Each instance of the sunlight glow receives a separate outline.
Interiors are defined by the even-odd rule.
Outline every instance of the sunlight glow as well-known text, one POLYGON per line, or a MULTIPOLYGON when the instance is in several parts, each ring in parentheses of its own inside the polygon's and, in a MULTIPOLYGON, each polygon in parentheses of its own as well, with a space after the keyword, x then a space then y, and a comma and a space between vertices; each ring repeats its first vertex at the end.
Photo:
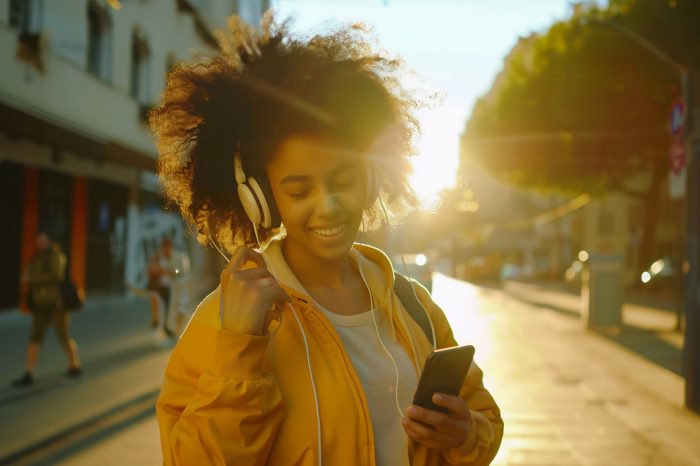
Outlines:
POLYGON ((455 338, 460 345, 470 344, 477 348, 479 361, 488 361, 491 355, 494 342, 488 323, 479 307, 480 303, 479 288, 474 286, 446 276, 439 273, 434 273, 432 294, 435 301, 442 309, 451 326, 455 338))
POLYGON ((413 173, 410 177, 410 182, 418 197, 421 210, 429 210, 435 208, 439 200, 439 196, 442 191, 455 185, 459 159, 458 155, 459 145, 459 139, 454 135, 459 133, 458 129, 453 126, 463 120, 455 115, 449 108, 439 107, 438 109, 419 112, 418 117, 421 125, 422 133, 418 147, 419 154, 412 159, 413 173))

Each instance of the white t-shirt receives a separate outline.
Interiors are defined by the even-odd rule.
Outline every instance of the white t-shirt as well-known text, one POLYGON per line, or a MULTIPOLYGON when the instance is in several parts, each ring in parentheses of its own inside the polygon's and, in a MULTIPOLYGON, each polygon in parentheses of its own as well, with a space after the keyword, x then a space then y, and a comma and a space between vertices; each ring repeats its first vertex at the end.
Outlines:
MULTIPOLYGON (((395 399, 396 373, 393 363, 378 340, 371 311, 349 316, 339 315, 319 306, 333 324, 341 339, 359 377, 368 403, 374 435, 374 440, 377 466, 408 466, 408 438, 400 422, 400 418, 395 399)), ((402 411, 411 403, 418 381, 414 366, 403 346, 397 341, 393 340, 383 312, 378 309, 375 313, 381 338, 397 365, 399 374, 398 399, 402 411)))
MULTIPOLYGON (((408 437, 400 422, 401 416, 395 402, 396 373, 392 361, 386 353, 378 340, 371 311, 349 316, 339 315, 315 302, 318 307, 329 319, 338 333, 362 385, 370 413, 373 431, 377 466, 409 466, 408 451, 408 437)), ((412 402, 418 381, 415 367, 404 348, 398 341, 394 341, 384 311, 378 308, 375 313, 381 339, 396 363, 399 375, 398 396, 401 413, 412 402)), ((311 296, 304 288, 285 262, 283 268, 289 285, 311 296)), ((353 262, 354 267, 359 266, 353 262)))

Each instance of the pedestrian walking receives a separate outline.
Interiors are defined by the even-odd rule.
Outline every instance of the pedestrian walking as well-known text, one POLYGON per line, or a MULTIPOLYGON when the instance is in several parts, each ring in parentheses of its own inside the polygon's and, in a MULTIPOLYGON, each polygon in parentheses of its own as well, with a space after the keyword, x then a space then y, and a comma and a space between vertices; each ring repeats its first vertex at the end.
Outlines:
POLYGON ((432 400, 447 412, 424 409, 411 404, 423 363, 432 350, 456 345, 448 321, 427 290, 414 281, 409 287, 429 324, 427 331, 409 313, 395 291, 395 271, 383 251, 354 242, 361 225, 382 218, 382 204, 396 211, 415 200, 408 183, 410 144, 418 129, 411 112, 417 103, 398 85, 399 62, 374 48, 364 29, 353 26, 306 38, 295 37, 268 15, 260 33, 234 18, 222 54, 197 64, 180 64, 170 73, 162 104, 149 117, 160 152, 159 173, 167 195, 198 230, 198 239, 234 253, 220 277, 220 286, 201 303, 170 357, 157 407, 164 464, 291 465, 486 465, 495 457, 504 426, 496 403, 482 384, 482 370, 472 363, 458 396, 438 395, 432 400))
POLYGON ((150 258, 148 268, 148 289, 156 293, 152 302, 152 327, 161 328, 169 337, 182 330, 184 321, 189 312, 189 284, 190 264, 188 255, 182 251, 175 249, 172 240, 167 236, 162 239, 159 250, 150 258), (171 322, 173 314, 175 314, 175 323, 171 322), (154 304, 159 310, 154 311, 154 304))
POLYGON ((66 270, 67 260, 58 243, 51 241, 47 233, 41 231, 36 237, 36 252, 22 275, 22 279, 28 288, 27 297, 27 305, 32 318, 30 338, 26 353, 26 370, 24 375, 11 383, 15 386, 31 386, 34 382, 34 372, 39 356, 45 332, 49 326, 53 326, 57 339, 64 349, 68 358, 69 366, 65 374, 68 377, 76 377, 82 374, 77 345, 70 335, 70 313, 64 306, 62 294, 62 284, 66 277, 66 270))

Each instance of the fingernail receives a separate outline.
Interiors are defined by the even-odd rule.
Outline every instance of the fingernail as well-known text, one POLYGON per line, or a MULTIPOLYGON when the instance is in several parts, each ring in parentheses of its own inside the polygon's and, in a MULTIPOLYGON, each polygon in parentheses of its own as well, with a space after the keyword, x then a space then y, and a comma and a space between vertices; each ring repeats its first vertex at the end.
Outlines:
POLYGON ((258 283, 260 287, 267 287, 272 285, 277 282, 272 278, 267 277, 269 278, 264 278, 259 280, 258 283))
POLYGON ((437 393, 433 395, 433 402, 439 402, 443 400, 443 396, 437 393))
POLYGON ((415 415, 418 414, 418 409, 412 406, 407 409, 407 414, 411 415, 415 415))

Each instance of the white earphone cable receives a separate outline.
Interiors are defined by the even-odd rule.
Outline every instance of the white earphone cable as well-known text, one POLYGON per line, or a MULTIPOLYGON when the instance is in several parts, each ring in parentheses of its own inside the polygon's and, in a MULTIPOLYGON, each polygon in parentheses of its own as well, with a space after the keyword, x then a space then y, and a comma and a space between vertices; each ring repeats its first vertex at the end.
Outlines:
MULTIPOLYGON (((310 353, 306 336, 303 327, 294 307, 290 301, 289 305, 301 332, 305 348, 306 360, 314 398, 315 407, 317 422, 317 436, 318 440, 317 444, 318 456, 318 466, 323 466, 322 447, 321 418, 320 413, 319 400, 310 360, 310 353)), ((216 244, 214 241, 209 241, 224 259, 228 263, 230 260, 216 244)), ((255 234, 258 245, 258 252, 264 255, 261 249, 257 230, 257 226, 253 224, 255 234)), ((280 315, 280 324, 273 333, 273 337, 281 326, 283 312, 280 315)), ((275 274, 274 270, 270 270, 273 276, 277 279, 277 275, 275 274)), ((272 268, 272 264, 267 260, 267 264, 272 268)))
MULTIPOLYGON (((294 317, 300 330, 304 344, 307 367, 310 379, 314 399, 317 424, 317 444, 318 466, 323 466, 322 445, 322 441, 321 420, 318 394, 311 364, 309 347, 303 326, 291 301, 289 305, 292 311, 294 317)), ((260 243, 257 227, 253 221, 252 223, 258 247, 258 251, 261 255, 265 256, 260 243)), ((266 264, 269 266, 270 272, 279 284, 279 279, 270 260, 266 260, 266 264)), ((280 327, 281 325, 281 317, 280 319, 280 327)), ((278 327, 275 333, 280 328, 278 327)))
MULTIPOLYGON (((406 277, 407 277, 413 294, 416 300, 423 308, 430 325, 432 337, 432 344, 434 352, 437 348, 437 344, 435 330, 432 320, 429 314, 416 294, 414 286, 407 268, 403 254, 399 253, 406 277)), ((381 197, 377 196, 383 211, 387 224, 390 224, 388 213, 381 197)), ((389 228, 389 235, 395 249, 398 253, 399 249, 398 244, 394 236, 389 228)))
POLYGON ((400 418, 404 416, 402 412, 398 394, 399 386, 399 371, 398 366, 393 356, 381 338, 375 313, 374 299, 371 292, 364 275, 361 264, 358 263, 358 269, 361 277, 370 297, 370 309, 376 334, 381 347, 391 360, 395 370, 395 401, 397 410, 400 418))
POLYGON ((317 446, 318 462, 319 466, 322 466, 323 462, 322 451, 322 443, 321 420, 318 396, 311 366, 309 347, 303 326, 294 308, 290 305, 294 316, 301 333, 304 343, 308 370, 312 388, 314 397, 315 407, 317 419, 317 446))

